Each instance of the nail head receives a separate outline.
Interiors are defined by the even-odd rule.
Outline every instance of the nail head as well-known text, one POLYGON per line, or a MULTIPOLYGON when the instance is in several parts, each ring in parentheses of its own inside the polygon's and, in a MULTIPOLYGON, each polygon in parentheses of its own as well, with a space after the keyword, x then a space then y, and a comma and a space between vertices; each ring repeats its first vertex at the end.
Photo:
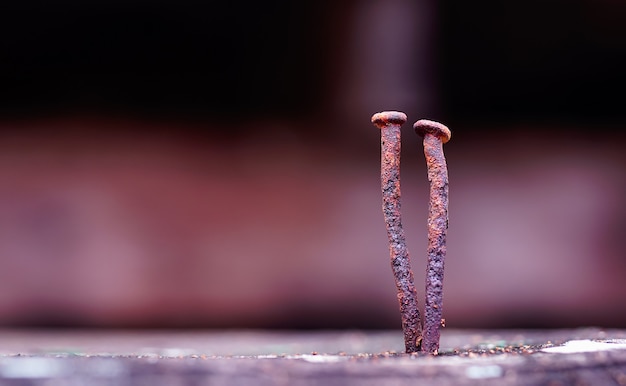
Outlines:
POLYGON ((405 123, 407 121, 407 117, 404 113, 397 111, 385 111, 374 114, 371 119, 371 122, 381 129, 389 124, 396 124, 400 125, 405 123))
POLYGON ((413 126, 416 132, 419 136, 424 137, 427 132, 434 135, 442 139, 442 143, 446 143, 450 140, 451 136, 451 132, 448 127, 438 122, 424 119, 416 121, 413 126))

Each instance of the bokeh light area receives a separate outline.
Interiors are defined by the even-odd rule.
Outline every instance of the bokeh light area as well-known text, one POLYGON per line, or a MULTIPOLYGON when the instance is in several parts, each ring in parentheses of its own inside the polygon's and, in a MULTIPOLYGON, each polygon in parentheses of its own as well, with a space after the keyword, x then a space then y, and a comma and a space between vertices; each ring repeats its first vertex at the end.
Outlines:
POLYGON ((444 147, 450 170, 450 223, 444 292, 444 315, 448 327, 554 327, 626 325, 626 200, 626 112, 624 105, 626 42, 625 3, 612 0, 473 2, 424 0, 211 2, 179 1, 11 1, 0 8, 0 326, 44 326, 214 328, 399 328, 400 322, 381 207, 379 131, 369 122, 373 112, 401 109, 410 118, 403 130, 402 197, 404 224, 420 299, 424 289, 428 184, 422 147, 410 124, 421 118, 439 120, 452 129, 452 140, 444 147))

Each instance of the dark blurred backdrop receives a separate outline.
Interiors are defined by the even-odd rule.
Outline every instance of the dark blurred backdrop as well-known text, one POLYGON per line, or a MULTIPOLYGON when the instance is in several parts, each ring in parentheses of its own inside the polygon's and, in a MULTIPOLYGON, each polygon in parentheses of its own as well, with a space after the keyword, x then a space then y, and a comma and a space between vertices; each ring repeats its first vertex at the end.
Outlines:
POLYGON ((626 2, 615 0, 473 2, 421 0, 223 2, 114 0, 25 1, 0 4, 0 325, 139 327, 383 328, 399 328, 399 318, 380 205, 378 130, 368 121, 374 112, 391 109, 405 111, 409 117, 403 139, 403 199, 404 219, 418 287, 423 297, 428 184, 420 141, 409 127, 414 120, 430 117, 450 126, 454 138, 445 147, 450 169, 451 201, 444 315, 450 327, 561 327, 585 325, 626 326, 626 244, 625 103, 626 75, 626 2))

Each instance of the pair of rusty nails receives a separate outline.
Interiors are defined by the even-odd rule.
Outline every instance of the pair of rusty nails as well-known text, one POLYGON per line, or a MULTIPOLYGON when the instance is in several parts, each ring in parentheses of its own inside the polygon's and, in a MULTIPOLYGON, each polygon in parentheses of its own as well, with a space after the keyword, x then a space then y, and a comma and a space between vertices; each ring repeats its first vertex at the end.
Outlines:
POLYGON ((426 120, 419 120, 414 125, 417 134, 422 136, 430 184, 430 194, 428 224, 428 262, 426 284, 426 298, 423 331, 421 321, 413 275, 410 265, 410 259, 401 220, 400 187, 400 158, 401 142, 400 128, 407 120, 405 113, 394 111, 385 111, 373 115, 372 121, 381 131, 381 185, 383 200, 383 211, 390 247, 391 263, 397 289, 404 336, 406 354, 420 351, 436 355, 439 348, 440 328, 443 323, 442 314, 444 262, 446 252, 446 239, 448 224, 448 174, 442 145, 450 140, 451 132, 447 127, 437 122, 426 120))

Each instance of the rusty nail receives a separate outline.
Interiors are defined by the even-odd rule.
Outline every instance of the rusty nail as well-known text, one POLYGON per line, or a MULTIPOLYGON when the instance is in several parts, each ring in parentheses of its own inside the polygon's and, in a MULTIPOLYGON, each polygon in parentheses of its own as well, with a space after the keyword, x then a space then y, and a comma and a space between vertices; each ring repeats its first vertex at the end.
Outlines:
POLYGON ((402 322, 406 352, 411 353, 419 351, 421 340, 421 329, 420 316, 413 274, 410 267, 409 254, 401 221, 400 188, 400 160, 401 138, 400 127, 408 119, 404 113, 395 111, 385 111, 373 115, 371 120, 381 131, 381 184, 383 200, 382 208, 386 226, 390 247, 391 264, 396 284, 402 322))
POLYGON ((422 351, 436 355, 439 349, 440 327, 445 323, 442 317, 444 263, 446 252, 446 239, 448 224, 448 175, 445 157, 443 151, 443 144, 448 142, 451 137, 451 132, 446 126, 440 123, 428 120, 418 120, 413 126, 417 134, 422 137, 430 184, 430 192, 428 226, 428 256, 426 284, 426 296, 424 318, 424 329, 422 347, 422 351))

